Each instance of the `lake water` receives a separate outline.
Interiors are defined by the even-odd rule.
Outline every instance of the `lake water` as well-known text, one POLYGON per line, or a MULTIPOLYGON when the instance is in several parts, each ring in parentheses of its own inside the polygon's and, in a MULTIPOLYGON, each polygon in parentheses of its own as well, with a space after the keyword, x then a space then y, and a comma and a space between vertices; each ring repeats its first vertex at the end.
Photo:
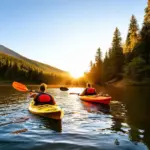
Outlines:
MULTIPOLYGON (((82 102, 77 95, 70 95, 69 92, 81 92, 83 88, 70 88, 69 91, 64 92, 57 88, 52 88, 48 89, 48 93, 52 94, 60 107, 64 110, 65 114, 62 120, 60 121, 48 119, 31 114, 28 110, 29 101, 27 93, 19 92, 8 86, 0 86, 0 149, 11 150, 42 150, 57 150, 77 150, 81 149, 86 150, 121 150, 119 149, 128 150, 146 150, 150 148, 150 115, 149 117, 150 109, 150 87, 134 87, 118 88, 110 87, 100 88, 99 90, 106 92, 112 96, 112 100, 110 105, 98 105, 85 102, 82 102)), ((36 89, 38 88, 29 86, 29 88, 36 89)))

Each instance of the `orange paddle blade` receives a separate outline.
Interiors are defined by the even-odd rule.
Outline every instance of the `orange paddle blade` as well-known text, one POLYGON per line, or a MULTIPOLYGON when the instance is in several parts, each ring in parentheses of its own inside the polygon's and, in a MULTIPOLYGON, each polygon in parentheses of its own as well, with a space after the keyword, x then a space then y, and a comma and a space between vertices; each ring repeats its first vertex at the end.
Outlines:
POLYGON ((12 84, 12 85, 16 90, 24 92, 28 92, 29 90, 28 89, 24 84, 14 81, 12 84))

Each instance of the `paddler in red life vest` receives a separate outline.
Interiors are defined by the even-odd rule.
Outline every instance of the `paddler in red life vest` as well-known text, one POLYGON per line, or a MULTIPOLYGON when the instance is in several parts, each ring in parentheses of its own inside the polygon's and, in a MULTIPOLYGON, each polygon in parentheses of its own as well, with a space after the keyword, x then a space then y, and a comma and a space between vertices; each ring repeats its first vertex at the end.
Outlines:
POLYGON ((89 95, 96 95, 97 93, 96 94, 96 89, 91 86, 92 85, 88 83, 87 86, 87 87, 80 95, 80 96, 89 95))
POLYGON ((45 93, 47 86, 45 83, 43 83, 40 85, 39 92, 37 93, 33 93, 29 96, 33 98, 34 98, 35 104, 36 105, 48 104, 55 105, 56 103, 53 97, 50 95, 46 93, 45 93))

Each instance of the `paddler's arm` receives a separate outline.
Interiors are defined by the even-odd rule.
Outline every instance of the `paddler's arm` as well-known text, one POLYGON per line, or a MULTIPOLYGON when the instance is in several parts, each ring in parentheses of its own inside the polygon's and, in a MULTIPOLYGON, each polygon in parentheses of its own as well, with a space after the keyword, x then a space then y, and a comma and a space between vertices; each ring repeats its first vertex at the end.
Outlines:
POLYGON ((32 98, 36 98, 36 96, 41 92, 34 90, 30 90, 30 96, 28 97, 32 98))
POLYGON ((35 93, 31 92, 30 94, 30 98, 34 98, 35 99, 37 95, 37 93, 35 93))
POLYGON ((86 89, 84 89, 84 91, 80 94, 78 95, 80 96, 84 96, 86 92, 86 89))
POLYGON ((55 105, 56 103, 53 97, 54 96, 51 96, 52 100, 52 105, 55 105))
POLYGON ((97 92, 95 88, 95 92, 97 96, 97 92))

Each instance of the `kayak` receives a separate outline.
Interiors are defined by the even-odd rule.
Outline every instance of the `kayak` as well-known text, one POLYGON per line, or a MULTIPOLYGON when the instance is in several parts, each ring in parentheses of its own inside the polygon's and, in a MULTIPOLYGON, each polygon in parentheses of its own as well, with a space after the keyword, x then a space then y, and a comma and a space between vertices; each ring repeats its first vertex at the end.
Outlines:
POLYGON ((60 87, 60 90, 63 91, 67 91, 70 90, 66 87, 60 87))
POLYGON ((40 116, 41 116, 54 119, 58 120, 62 119, 62 118, 64 115, 64 111, 57 105, 43 104, 45 105, 34 105, 34 100, 31 100, 31 101, 28 108, 31 113, 36 114, 40 116))
POLYGON ((79 96, 80 99, 84 101, 97 103, 108 104, 110 103, 111 97, 99 96, 93 95, 95 96, 79 96))

